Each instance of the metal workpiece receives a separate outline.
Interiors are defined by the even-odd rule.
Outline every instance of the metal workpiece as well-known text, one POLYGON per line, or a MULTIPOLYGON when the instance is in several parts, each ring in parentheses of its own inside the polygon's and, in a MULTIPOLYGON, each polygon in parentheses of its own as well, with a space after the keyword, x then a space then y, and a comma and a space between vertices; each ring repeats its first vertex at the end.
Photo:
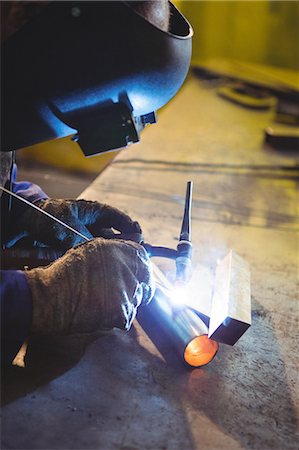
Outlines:
POLYGON ((216 269, 210 321, 209 328, 209 337, 225 344, 234 345, 251 325, 251 300, 250 277, 250 272, 248 263, 242 258, 230 249, 228 254, 218 263, 216 269))
POLYGON ((159 269, 153 265, 157 287, 154 299, 148 306, 152 315, 156 317, 160 325, 163 329, 175 348, 177 353, 187 365, 194 367, 200 367, 210 362, 216 354, 218 349, 218 343, 213 340, 208 338, 208 329, 206 325, 194 311, 184 304, 183 299, 180 304, 179 291, 179 286, 173 286, 159 269))

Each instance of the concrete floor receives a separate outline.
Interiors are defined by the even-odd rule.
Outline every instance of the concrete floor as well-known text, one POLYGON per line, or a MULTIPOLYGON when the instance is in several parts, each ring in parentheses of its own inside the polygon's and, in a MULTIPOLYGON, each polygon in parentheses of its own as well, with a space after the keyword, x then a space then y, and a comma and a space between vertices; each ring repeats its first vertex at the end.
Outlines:
MULTIPOLYGON (((194 262, 200 281, 197 286, 198 294, 210 280, 218 257, 224 256, 228 248, 232 248, 250 263, 252 279, 252 326, 234 347, 221 345, 215 359, 203 369, 186 369, 156 323, 146 324, 147 313, 144 309, 129 334, 114 331, 104 336, 71 337, 32 341, 28 352, 26 369, 15 368, 3 378, 2 449, 123 449, 215 450, 236 449, 298 449, 297 421, 298 415, 298 364, 297 241, 296 169, 296 155, 276 152, 263 146, 264 128, 271 123, 274 113, 250 111, 232 104, 217 96, 215 88, 191 77, 182 91, 160 115, 158 124, 150 127, 144 134, 141 143, 127 150, 89 187, 82 193, 82 197, 106 202, 125 210, 142 224, 146 240, 154 244, 175 247, 180 228, 186 180, 194 180, 193 230, 194 262)), ((172 266, 163 265, 164 270, 171 270, 172 266)))

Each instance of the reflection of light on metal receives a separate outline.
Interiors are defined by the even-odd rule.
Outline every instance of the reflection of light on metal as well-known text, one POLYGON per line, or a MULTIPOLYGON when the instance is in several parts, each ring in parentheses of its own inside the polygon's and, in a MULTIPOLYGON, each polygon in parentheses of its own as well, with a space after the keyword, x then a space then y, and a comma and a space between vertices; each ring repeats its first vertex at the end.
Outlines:
POLYGON ((38 109, 38 111, 42 118, 51 129, 56 135, 58 137, 62 137, 71 135, 76 133, 77 131, 76 129, 72 128, 65 123, 60 120, 56 116, 49 107, 48 105, 40 105, 38 109))
POLYGON ((189 366, 198 367, 206 364, 214 358, 218 348, 218 344, 214 341, 208 338, 208 330, 205 324, 196 313, 185 304, 184 298, 186 294, 184 291, 183 286, 179 286, 177 291, 171 284, 157 266, 153 265, 157 288, 154 300, 149 306, 153 310, 159 322, 174 345, 180 355, 189 366))

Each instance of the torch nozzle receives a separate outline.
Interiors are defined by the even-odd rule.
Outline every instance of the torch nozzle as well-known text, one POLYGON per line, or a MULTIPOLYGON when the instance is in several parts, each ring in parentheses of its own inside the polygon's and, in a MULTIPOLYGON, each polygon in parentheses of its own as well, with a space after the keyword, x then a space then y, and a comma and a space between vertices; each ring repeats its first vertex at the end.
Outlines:
POLYGON ((191 231, 191 214, 192 198, 193 182, 188 180, 187 185, 185 201, 184 213, 181 230, 179 243, 177 247, 176 269, 177 281, 182 282, 186 282, 190 279, 191 275, 191 260, 192 254, 191 231))

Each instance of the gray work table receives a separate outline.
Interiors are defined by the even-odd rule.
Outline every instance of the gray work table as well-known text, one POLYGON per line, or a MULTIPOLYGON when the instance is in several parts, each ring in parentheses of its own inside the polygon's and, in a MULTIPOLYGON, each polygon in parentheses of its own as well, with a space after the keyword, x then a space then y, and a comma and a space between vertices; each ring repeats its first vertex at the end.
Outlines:
MULTIPOLYGON (((175 449, 179 450, 208 449, 292 449, 296 447, 296 416, 298 412, 298 398, 296 392, 298 351, 295 336, 298 330, 297 287, 296 175, 294 155, 276 152, 262 146, 264 129, 271 123, 273 112, 247 110, 216 96, 215 87, 190 77, 179 94, 161 113, 157 125, 151 126, 143 133, 141 143, 126 150, 82 193, 81 197, 108 203, 125 211, 141 223, 146 241, 156 245, 176 247, 181 223, 186 182, 191 179, 194 183, 192 235, 194 248, 194 267, 199 273, 198 291, 203 290, 205 281, 209 283, 217 260, 231 247, 249 262, 252 280, 252 326, 234 347, 221 345, 213 362, 201 369, 188 370, 181 363, 168 343, 158 348, 136 320, 131 331, 126 334, 116 330, 93 341, 85 348, 86 341, 79 337, 34 343, 27 375, 15 374, 9 387, 18 382, 19 391, 14 393, 3 408, 3 434, 7 449, 175 449)), ((165 264, 160 267, 171 270, 174 266, 165 264)))

